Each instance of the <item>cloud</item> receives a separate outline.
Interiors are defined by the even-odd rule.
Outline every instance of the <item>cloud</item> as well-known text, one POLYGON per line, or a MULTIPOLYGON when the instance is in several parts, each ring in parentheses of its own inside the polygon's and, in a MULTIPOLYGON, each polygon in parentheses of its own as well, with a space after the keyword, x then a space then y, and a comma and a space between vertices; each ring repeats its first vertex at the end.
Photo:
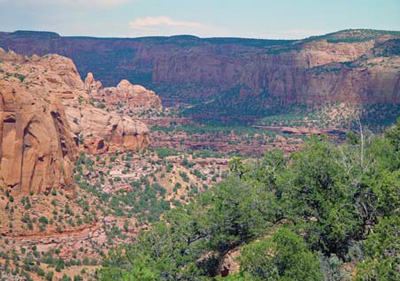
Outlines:
POLYGON ((202 28, 206 27, 206 26, 200 23, 194 22, 176 21, 166 16, 160 16, 158 17, 152 17, 138 18, 130 22, 130 27, 134 29, 142 29, 160 27, 169 27, 198 28, 202 28))

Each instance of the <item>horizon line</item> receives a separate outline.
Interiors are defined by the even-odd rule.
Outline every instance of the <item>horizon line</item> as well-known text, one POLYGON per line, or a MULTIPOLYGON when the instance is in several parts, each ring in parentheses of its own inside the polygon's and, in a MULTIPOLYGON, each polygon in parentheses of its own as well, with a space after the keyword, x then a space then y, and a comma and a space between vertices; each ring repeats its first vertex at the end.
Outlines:
POLYGON ((400 30, 370 29, 372 28, 347 28, 331 32, 323 33, 302 38, 292 39, 265 38, 247 37, 218 36, 205 37, 201 37, 196 35, 190 34, 184 34, 162 35, 154 35, 133 37, 125 36, 103 36, 81 35, 63 35, 56 31, 44 30, 24 30, 4 31, 0 31, 2 33, 14 34, 18 32, 52 34, 65 38, 82 38, 105 39, 133 39, 156 38, 186 37, 192 37, 200 39, 231 39, 258 40, 281 41, 297 41, 324 36, 347 31, 362 30, 366 31, 389 32, 400 32, 400 30))

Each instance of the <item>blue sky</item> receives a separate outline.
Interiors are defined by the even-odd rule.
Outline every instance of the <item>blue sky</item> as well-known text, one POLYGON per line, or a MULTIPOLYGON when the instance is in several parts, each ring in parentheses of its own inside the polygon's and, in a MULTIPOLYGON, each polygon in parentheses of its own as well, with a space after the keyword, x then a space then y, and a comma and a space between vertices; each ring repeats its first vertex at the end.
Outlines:
POLYGON ((349 28, 362 28, 400 30, 400 0, 0 0, 0 31, 29 30, 41 30, 54 31, 64 35, 83 35, 107 37, 132 37, 152 35, 162 35, 191 34, 203 37, 213 37, 217 36, 263 38, 302 38, 349 28))

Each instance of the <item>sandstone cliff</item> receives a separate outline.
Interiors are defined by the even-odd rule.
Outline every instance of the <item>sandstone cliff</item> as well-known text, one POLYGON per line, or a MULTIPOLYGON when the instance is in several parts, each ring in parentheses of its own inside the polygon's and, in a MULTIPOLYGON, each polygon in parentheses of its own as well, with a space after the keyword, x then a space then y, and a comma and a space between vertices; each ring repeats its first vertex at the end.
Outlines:
MULTIPOLYGON (((230 120, 239 117, 250 120, 273 113, 270 109, 286 109, 298 104, 311 105, 323 104, 327 102, 343 102, 363 105, 373 103, 397 104, 399 100, 399 66, 400 32, 365 30, 347 30, 297 41, 290 40, 264 40, 229 38, 199 38, 191 36, 121 39, 77 38, 54 36, 38 39, 39 34, 0 33, 0 46, 27 54, 43 54, 51 52, 60 54, 73 58, 83 76, 91 70, 106 86, 117 85, 121 79, 126 78, 153 89, 162 95, 163 101, 167 104, 186 103, 200 105, 198 109, 189 112, 192 116, 206 118, 223 118, 230 120)), ((127 101, 126 97, 120 97, 112 102, 127 101)))
MULTIPOLYGON (((77 149, 62 105, 59 99, 52 93, 48 75, 40 76, 33 65, 26 64, 29 60, 12 53, 7 54, 0 48, 0 57, 2 61, 0 66, 0 186, 4 189, 10 190, 12 194, 23 195, 43 192, 52 188, 68 188, 72 182, 72 175, 77 149)), ((66 78, 69 83, 73 82, 61 69, 58 74, 54 76, 55 81, 59 82, 66 78)), ((34 62, 38 59, 33 57, 30 61, 34 62)))
POLYGON ((90 72, 86 78, 84 84, 84 90, 81 95, 73 100, 68 100, 65 102, 66 108, 66 113, 73 132, 78 138, 79 142, 88 153, 96 153, 111 152, 120 150, 127 151, 131 151, 140 150, 149 146, 149 131, 146 125, 141 122, 114 112, 108 112, 107 110, 94 107, 90 102, 94 99, 99 99, 104 100, 107 106, 114 106, 121 102, 127 103, 138 109, 149 108, 161 106, 160 98, 153 92, 148 91, 140 86, 134 86, 124 79, 119 85, 126 85, 126 87, 109 88, 103 88, 101 81, 96 81, 90 72), (132 87, 134 91, 130 91, 132 87))
MULTIPOLYGON (((25 57, 0 49, 0 186, 4 189, 9 189, 16 194, 40 193, 53 188, 68 188, 72 182, 72 173, 78 149, 80 147, 90 153, 100 153, 109 151, 126 150, 132 151, 149 147, 149 130, 142 122, 97 108, 91 105, 90 89, 85 90, 85 85, 71 60, 57 55, 53 55, 25 57)), ((136 92, 143 89, 138 86, 132 86, 136 92)), ((147 106, 146 100, 139 100, 147 106)), ((122 81, 121 85, 128 84, 122 81)), ((130 83, 127 87, 129 93, 130 83)))
POLYGON ((108 112, 91 106, 83 105, 66 107, 66 113, 73 132, 78 138, 84 149, 89 153, 99 153, 119 151, 131 151, 140 150, 149 146, 149 131, 146 125, 139 121, 132 120, 131 118, 108 112))

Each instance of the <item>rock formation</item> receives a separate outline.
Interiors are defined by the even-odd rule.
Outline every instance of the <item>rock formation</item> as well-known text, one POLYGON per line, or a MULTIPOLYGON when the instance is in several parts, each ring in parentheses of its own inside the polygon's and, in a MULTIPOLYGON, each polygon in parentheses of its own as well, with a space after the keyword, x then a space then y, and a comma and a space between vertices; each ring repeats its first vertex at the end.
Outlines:
MULTIPOLYGON (((155 90, 160 93, 166 105, 190 104, 195 106, 185 112, 193 119, 208 119, 228 122, 234 120, 250 123, 263 117, 288 111, 297 106, 309 109, 330 103, 345 103, 361 107, 392 106, 394 111, 396 106, 400 103, 400 76, 398 69, 400 62, 400 32, 368 30, 345 30, 334 33, 300 40, 264 40, 229 38, 199 38, 192 36, 178 36, 153 38, 110 39, 61 37, 56 34, 20 32, 12 33, 0 33, 0 46, 26 54, 37 54, 56 53, 73 58, 81 74, 86 75, 90 70, 102 81, 104 86, 116 85, 125 78, 155 90)), ((84 86, 91 92, 90 97, 103 101, 110 106, 131 103, 130 96, 143 97, 153 105, 157 106, 157 100, 139 93, 145 90, 124 81, 116 88, 104 88, 90 74, 84 86)), ((136 108, 134 103, 131 110, 136 108)))
MULTIPOLYGON (((52 188, 68 188, 72 182, 72 173, 79 145, 89 153, 100 153, 109 151, 126 150, 132 151, 149 147, 149 139, 148 128, 142 122, 97 108, 90 104, 91 99, 88 93, 101 88, 101 82, 90 82, 90 74, 84 83, 81 79, 74 64, 70 59, 56 55, 24 57, 11 52, 6 52, 0 48, 0 187, 11 190, 14 194, 26 194, 43 192, 52 188), (89 83, 92 87, 88 88, 89 83)), ((127 81, 120 84, 126 86, 127 93, 140 94, 142 89, 138 86, 127 85, 127 81)), ((129 102, 134 103, 131 96, 129 102)))
POLYGON ((82 143, 85 150, 89 153, 98 153, 118 151, 131 151, 140 150, 149 146, 149 130, 142 122, 133 120, 128 117, 122 116, 112 113, 90 106, 69 106, 65 109, 72 128, 72 130, 82 143))
POLYGON ((148 90, 142 86, 138 85, 133 85, 127 80, 123 80, 115 87, 103 88, 101 82, 95 80, 92 73, 88 73, 88 74, 85 80, 85 88, 88 92, 91 98, 103 101, 108 105, 115 106, 119 104, 123 104, 127 105, 129 109, 136 112, 150 109, 158 111, 161 111, 162 109, 161 99, 152 91, 148 90))
MULTIPOLYGON (((26 64, 27 59, 16 55, 12 53, 8 54, 0 49, 0 57, 3 62, 0 65, 0 185, 4 189, 10 190, 12 194, 21 195, 26 195, 32 192, 39 193, 54 188, 68 188, 72 182, 72 175, 77 149, 62 105, 59 99, 52 94, 48 74, 44 77, 33 71, 35 66, 26 64)), ((72 78, 64 75, 63 70, 54 75, 52 81, 58 81, 72 78)), ((35 61, 37 57, 30 60, 35 61)))
MULTIPOLYGON (((124 116, 95 107, 87 103, 76 101, 67 103, 66 112, 67 116, 73 131, 80 141, 87 152, 92 153, 99 153, 116 151, 121 150, 127 150, 131 151, 140 150, 149 146, 149 131, 146 125, 127 116, 124 116)), ((143 87, 137 85, 133 86, 126 80, 121 81, 120 85, 126 85, 113 88, 103 88, 101 82, 95 80, 92 73, 88 73, 84 83, 84 100, 89 101, 96 99, 104 101, 107 107, 116 105, 119 103, 128 103, 133 108, 141 110, 151 108, 157 109, 161 107, 161 102, 158 96, 153 92, 147 90, 143 87)))

